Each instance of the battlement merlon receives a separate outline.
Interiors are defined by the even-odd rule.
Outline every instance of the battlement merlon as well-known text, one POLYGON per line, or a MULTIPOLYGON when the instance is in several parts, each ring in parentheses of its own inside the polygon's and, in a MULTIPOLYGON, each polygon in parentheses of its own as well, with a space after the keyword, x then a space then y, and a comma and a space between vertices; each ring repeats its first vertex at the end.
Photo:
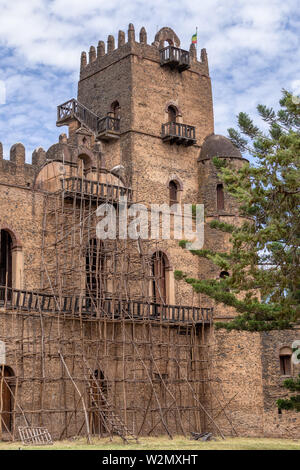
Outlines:
POLYGON ((26 163, 25 146, 21 143, 15 143, 10 149, 10 158, 5 160, 3 153, 3 146, 0 141, 0 180, 5 181, 10 184, 24 185, 27 186, 31 184, 37 171, 46 161, 46 152, 42 147, 36 148, 32 154, 32 163, 26 163))
MULTIPOLYGON (((134 27, 131 23, 128 28, 127 43, 124 31, 119 31, 118 36, 118 47, 115 49, 115 40, 113 36, 109 35, 107 41, 107 51, 105 51, 105 42, 99 41, 97 48, 91 46, 89 52, 89 61, 87 61, 87 56, 86 52, 82 52, 81 56, 80 81, 92 75, 121 60, 129 55, 133 55, 159 63, 160 63, 160 51, 164 46, 165 42, 174 47, 180 48, 180 41, 175 32, 170 28, 163 28, 156 34, 154 42, 151 45, 147 43, 147 33, 144 27, 141 28, 139 36, 139 43, 135 39, 135 32, 134 27)), ((191 44, 189 51, 190 57, 190 71, 209 76, 209 69, 206 49, 201 49, 201 60, 197 59, 195 44, 191 44)))

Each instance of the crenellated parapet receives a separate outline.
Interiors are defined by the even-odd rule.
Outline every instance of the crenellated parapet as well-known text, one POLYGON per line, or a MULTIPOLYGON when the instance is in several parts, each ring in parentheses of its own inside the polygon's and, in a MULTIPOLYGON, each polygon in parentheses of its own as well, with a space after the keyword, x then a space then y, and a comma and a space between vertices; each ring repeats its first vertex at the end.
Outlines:
MULTIPOLYGON (((109 35, 107 39, 107 47, 102 39, 98 43, 97 49, 92 45, 89 50, 88 54, 82 51, 81 57, 80 78, 84 79, 91 75, 100 71, 111 64, 124 58, 129 55, 135 55, 141 58, 149 59, 153 61, 160 62, 160 50, 169 45, 176 48, 180 48, 180 40, 174 31, 170 28, 166 27, 162 28, 156 33, 154 41, 150 44, 147 43, 147 34, 146 29, 142 26, 137 41, 134 25, 130 22, 127 32, 127 38, 124 31, 118 31, 117 48, 115 44, 115 39, 113 35, 109 35)), ((189 51, 185 51, 190 55, 191 70, 209 76, 207 54, 205 49, 201 50, 200 58, 198 61, 196 48, 194 44, 191 44, 189 51)))
POLYGON ((24 145, 21 143, 14 144, 10 149, 10 158, 5 160, 3 153, 3 146, 0 141, 0 182, 5 182, 11 185, 31 186, 37 171, 46 161, 46 151, 40 147, 34 150, 32 157, 32 163, 26 163, 26 154, 24 145))

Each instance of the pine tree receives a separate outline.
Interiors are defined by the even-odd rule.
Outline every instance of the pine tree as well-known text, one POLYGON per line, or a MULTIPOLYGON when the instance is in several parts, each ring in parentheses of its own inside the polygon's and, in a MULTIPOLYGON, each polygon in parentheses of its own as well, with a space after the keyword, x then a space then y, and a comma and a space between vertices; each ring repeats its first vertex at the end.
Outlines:
MULTIPOLYGON (((210 223, 211 227, 231 234, 231 250, 225 253, 206 250, 193 251, 193 254, 210 260, 223 271, 227 271, 231 276, 218 280, 208 280, 190 279, 180 272, 175 273, 177 279, 182 279, 191 284, 196 292, 206 294, 216 301, 235 308, 240 314, 230 323, 219 323, 215 326, 230 329, 244 329, 255 331, 287 328, 300 317, 299 303, 300 299, 300 250, 299 246, 300 228, 300 106, 290 93, 283 90, 278 112, 263 105, 257 107, 258 112, 265 124, 267 131, 259 129, 245 112, 238 115, 238 130, 228 129, 229 138, 242 152, 252 156, 254 163, 248 163, 238 170, 234 169, 226 159, 213 158, 213 162, 216 167, 227 192, 237 200, 243 223, 239 228, 216 220, 210 223)), ((182 241, 181 245, 184 249, 186 241, 182 241)))

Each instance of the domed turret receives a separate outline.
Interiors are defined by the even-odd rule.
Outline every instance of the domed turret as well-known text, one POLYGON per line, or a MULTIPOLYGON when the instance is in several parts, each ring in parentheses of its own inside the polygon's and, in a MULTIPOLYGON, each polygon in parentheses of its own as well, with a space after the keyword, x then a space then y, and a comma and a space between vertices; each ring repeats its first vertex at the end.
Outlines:
POLYGON ((220 135, 211 134, 204 140, 198 160, 199 161, 211 159, 215 157, 228 158, 236 158, 241 159, 243 158, 238 148, 234 146, 230 140, 224 136, 220 135))

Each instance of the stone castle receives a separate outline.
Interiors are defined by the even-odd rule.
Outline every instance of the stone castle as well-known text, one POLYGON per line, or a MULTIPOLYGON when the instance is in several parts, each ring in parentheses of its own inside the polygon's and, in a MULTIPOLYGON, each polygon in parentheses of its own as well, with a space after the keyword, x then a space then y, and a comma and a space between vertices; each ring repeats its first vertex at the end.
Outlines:
POLYGON ((292 362, 292 343, 299 338, 299 329, 258 333, 214 330, 214 321, 232 319, 237 313, 193 291, 188 284, 177 280, 174 274, 177 270, 196 278, 219 278, 230 273, 220 272, 207 260, 200 260, 172 239, 100 240, 96 236, 97 209, 101 203, 109 203, 119 212, 121 196, 126 196, 128 210, 134 202, 149 204, 205 204, 205 248, 225 250, 230 238, 207 225, 213 219, 238 224, 240 220, 237 204, 224 190, 212 161, 214 156, 229 159, 237 169, 246 161, 226 137, 215 135, 211 84, 206 50, 202 48, 200 61, 193 43, 188 51, 181 49, 180 40, 172 29, 165 27, 158 31, 152 44, 148 43, 146 30, 142 28, 137 39, 134 26, 130 23, 127 36, 120 30, 116 48, 114 36, 108 36, 106 49, 103 40, 82 54, 77 98, 58 106, 57 126, 68 126, 68 132, 46 151, 40 147, 33 152, 31 164, 25 163, 25 148, 20 142, 11 147, 10 160, 4 159, 0 143, 1 256, 0 264, 0 439, 18 439, 18 427, 46 427, 56 439, 79 435, 120 435, 124 440, 142 435, 177 434, 211 431, 217 435, 300 437, 300 417, 289 411, 277 412, 276 399, 286 395, 282 380, 300 373, 300 367, 292 362))

